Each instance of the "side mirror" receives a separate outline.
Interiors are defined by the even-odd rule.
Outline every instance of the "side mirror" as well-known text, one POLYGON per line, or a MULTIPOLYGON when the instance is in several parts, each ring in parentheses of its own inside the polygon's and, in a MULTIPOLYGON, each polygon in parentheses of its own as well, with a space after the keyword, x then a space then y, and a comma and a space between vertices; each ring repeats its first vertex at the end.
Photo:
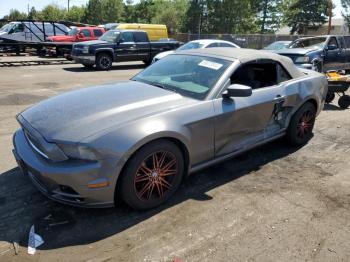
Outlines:
POLYGON ((327 46, 327 50, 331 51, 334 50, 338 49, 338 47, 336 45, 332 44, 327 46))
POLYGON ((234 85, 230 85, 222 94, 222 95, 224 98, 237 97, 248 97, 252 95, 252 87, 244 85, 236 84, 232 84, 234 85))

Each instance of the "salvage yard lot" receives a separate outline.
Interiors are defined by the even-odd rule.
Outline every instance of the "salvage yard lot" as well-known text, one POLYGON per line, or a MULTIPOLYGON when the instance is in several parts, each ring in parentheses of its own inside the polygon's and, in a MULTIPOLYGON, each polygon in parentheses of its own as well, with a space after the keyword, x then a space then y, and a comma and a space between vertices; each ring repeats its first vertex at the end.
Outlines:
POLYGON ((85 209, 68 207, 48 200, 37 191, 28 179, 19 172, 12 155, 12 134, 18 127, 14 116, 29 106, 42 100, 67 91, 93 85, 128 79, 143 68, 142 63, 116 64, 111 71, 103 72, 87 70, 76 64, 12 67, 0 67, 0 261, 171 261, 175 258, 186 261, 349 261, 350 249, 350 110, 340 111, 335 104, 327 105, 316 121, 313 139, 303 148, 290 148, 281 140, 266 145, 233 159, 196 173, 184 182, 180 189, 168 203, 158 208, 143 212, 134 211, 122 204, 114 209, 85 209), (37 232, 45 241, 34 256, 27 255, 28 232, 33 223, 37 232), (19 248, 14 249, 13 241, 19 243, 19 248))

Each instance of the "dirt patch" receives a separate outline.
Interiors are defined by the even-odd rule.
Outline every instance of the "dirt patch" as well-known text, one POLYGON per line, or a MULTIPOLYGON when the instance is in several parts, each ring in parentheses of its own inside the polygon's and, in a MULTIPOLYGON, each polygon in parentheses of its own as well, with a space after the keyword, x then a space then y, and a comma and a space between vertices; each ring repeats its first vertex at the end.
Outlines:
POLYGON ((44 99, 48 98, 48 96, 36 95, 26 94, 20 93, 16 93, 14 94, 8 95, 4 97, 0 98, 0 105, 4 105, 8 106, 15 105, 27 105, 36 103, 44 99))

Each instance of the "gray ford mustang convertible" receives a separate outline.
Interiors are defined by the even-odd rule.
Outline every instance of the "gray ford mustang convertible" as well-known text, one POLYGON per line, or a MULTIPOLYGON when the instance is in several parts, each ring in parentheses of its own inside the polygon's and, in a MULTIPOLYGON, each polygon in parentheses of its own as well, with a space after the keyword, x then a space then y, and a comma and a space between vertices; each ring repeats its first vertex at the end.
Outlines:
POLYGON ((73 91, 47 100, 29 108, 16 117, 21 127, 14 135, 14 155, 22 171, 29 176, 37 188, 49 197, 63 203, 88 207, 105 207, 114 205, 116 199, 120 197, 133 208, 140 209, 152 208, 164 202, 175 192, 186 175, 255 147, 283 136, 293 145, 302 145, 311 138, 315 119, 323 107, 327 91, 327 82, 324 76, 316 72, 298 70, 289 58, 261 51, 226 48, 185 51, 170 55, 147 68, 128 81, 73 91))

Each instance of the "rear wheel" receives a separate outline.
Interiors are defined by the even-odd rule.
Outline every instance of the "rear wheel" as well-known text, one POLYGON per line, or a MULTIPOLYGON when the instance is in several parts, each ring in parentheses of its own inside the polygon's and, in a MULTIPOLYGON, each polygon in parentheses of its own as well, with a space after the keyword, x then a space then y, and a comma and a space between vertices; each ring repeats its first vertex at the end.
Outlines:
POLYGON ((340 97, 338 101, 338 103, 339 107, 343 109, 347 109, 350 105, 350 96, 348 95, 344 95, 340 97))
POLYGON ((105 53, 101 53, 103 54, 99 54, 96 59, 96 68, 100 70, 110 70, 112 66, 113 60, 113 59, 110 54, 105 53))
POLYGON ((316 110, 315 106, 311 103, 307 102, 294 114, 289 125, 287 132, 287 138, 289 142, 293 145, 302 145, 307 143, 311 138, 314 125, 316 117, 316 110))
POLYGON ((122 199, 131 207, 139 210, 153 208, 163 203, 171 197, 178 188, 182 179, 184 168, 184 162, 182 154, 178 147, 170 141, 162 140, 158 140, 143 147, 130 159, 122 176, 120 182, 120 191, 122 199))

